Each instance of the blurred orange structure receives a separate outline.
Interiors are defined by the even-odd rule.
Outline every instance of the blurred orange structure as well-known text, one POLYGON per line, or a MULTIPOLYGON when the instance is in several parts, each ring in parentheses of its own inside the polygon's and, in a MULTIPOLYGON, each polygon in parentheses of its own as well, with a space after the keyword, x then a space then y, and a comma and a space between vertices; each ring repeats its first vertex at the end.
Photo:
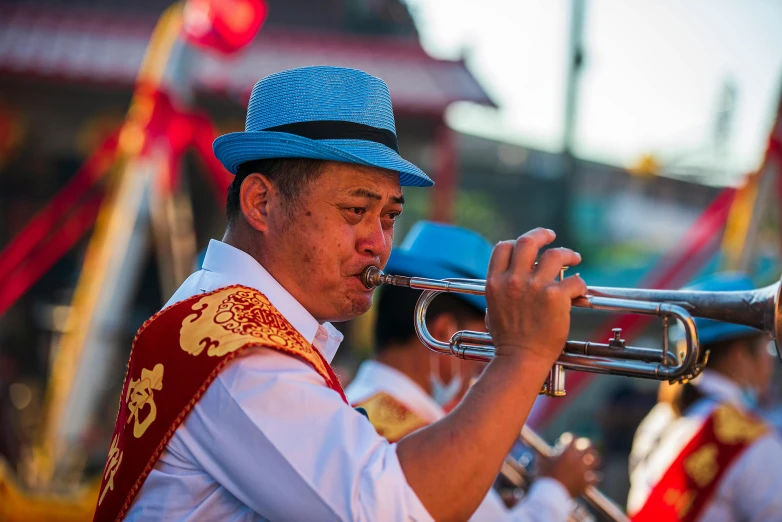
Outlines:
POLYGON ((97 499, 100 482, 84 485, 77 492, 65 495, 57 495, 48 493, 42 494, 31 493, 20 486, 15 478, 15 474, 10 471, 7 465, 0 461, 0 519, 4 522, 83 522, 92 520, 97 499))

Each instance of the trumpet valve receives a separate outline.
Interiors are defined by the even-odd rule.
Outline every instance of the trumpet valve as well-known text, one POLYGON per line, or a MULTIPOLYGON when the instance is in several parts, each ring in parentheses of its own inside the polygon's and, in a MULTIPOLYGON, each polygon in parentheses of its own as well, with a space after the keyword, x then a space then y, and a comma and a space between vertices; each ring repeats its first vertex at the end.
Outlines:
POLYGON ((612 328, 613 337, 608 342, 609 347, 616 349, 624 349, 626 345, 625 344, 625 340, 621 338, 622 330, 621 328, 612 328))
POLYGON ((565 384, 565 368, 559 364, 554 364, 547 379, 546 395, 553 397, 563 397, 566 395, 565 384))

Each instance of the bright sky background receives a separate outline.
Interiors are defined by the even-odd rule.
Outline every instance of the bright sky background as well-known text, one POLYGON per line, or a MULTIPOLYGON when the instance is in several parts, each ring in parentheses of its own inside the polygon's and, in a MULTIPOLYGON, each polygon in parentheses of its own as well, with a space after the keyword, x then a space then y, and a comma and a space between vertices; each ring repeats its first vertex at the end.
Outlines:
MULTIPOLYGON (((782 0, 586 0, 584 35, 585 62, 582 76, 575 150, 582 157, 628 166, 647 153, 654 153, 665 163, 682 167, 713 163, 716 113, 725 81, 731 79, 738 90, 726 151, 729 176, 755 169, 761 163, 782 82, 782 0)), ((460 103, 449 112, 449 120, 456 129, 547 150, 558 150, 562 143, 570 0, 407 0, 421 33, 423 45, 430 54, 443 58, 457 58, 466 52, 467 65, 502 109, 495 111, 460 103)))

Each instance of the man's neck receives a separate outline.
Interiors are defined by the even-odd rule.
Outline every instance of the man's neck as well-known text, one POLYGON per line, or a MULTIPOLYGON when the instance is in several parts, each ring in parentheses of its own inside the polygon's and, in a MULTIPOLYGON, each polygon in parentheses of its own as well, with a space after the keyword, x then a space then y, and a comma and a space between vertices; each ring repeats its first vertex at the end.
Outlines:
POLYGON ((248 254, 278 283, 321 324, 328 321, 319 318, 307 307, 295 290, 290 284, 286 284, 286 279, 276 270, 277 266, 268 259, 264 254, 264 250, 257 240, 257 237, 248 232, 245 227, 240 224, 228 227, 221 241, 248 254))
POLYGON ((431 395, 431 384, 429 378, 429 356, 425 347, 416 341, 403 345, 395 345, 391 346, 376 356, 377 361, 402 373, 408 377, 424 390, 427 394, 431 395))
POLYGON ((236 225, 229 225, 226 230, 222 239, 221 240, 222 242, 245 252, 261 264, 258 254, 253 247, 252 242, 247 238, 245 233, 243 233, 240 226, 236 225))

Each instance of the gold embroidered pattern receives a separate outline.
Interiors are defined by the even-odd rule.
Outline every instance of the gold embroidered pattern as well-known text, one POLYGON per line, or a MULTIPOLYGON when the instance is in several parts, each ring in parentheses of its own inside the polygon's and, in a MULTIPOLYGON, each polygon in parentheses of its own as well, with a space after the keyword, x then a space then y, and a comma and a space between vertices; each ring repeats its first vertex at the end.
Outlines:
POLYGON ((729 404, 724 404, 715 409, 714 414, 714 429, 715 435, 719 441, 725 444, 735 444, 753 441, 767 432, 767 428, 765 424, 747 415, 734 406, 729 404))
POLYGON ((119 435, 115 435, 109 451, 107 462, 104 471, 104 477, 107 481, 98 502, 99 507, 103 500, 105 495, 109 489, 114 490, 114 484, 113 480, 116 473, 122 460, 123 452, 119 450, 118 443, 119 435))
POLYGON ((381 392, 356 405, 365 409, 370 422, 379 434, 391 442, 395 442, 410 433, 427 425, 427 421, 418 415, 392 396, 381 392))
POLYGON ((314 349, 288 321, 276 309, 263 294, 253 289, 229 287, 204 296, 191 306, 192 313, 183 320, 180 330, 180 347, 189 354, 197 356, 205 350, 208 356, 222 356, 248 345, 271 347, 277 347, 283 351, 303 356, 312 364, 321 375, 328 375, 325 363, 315 354, 314 349))
POLYGON ((671 488, 664 493, 663 499, 666 504, 673 507, 677 514, 679 519, 681 519, 685 517, 689 511, 696 496, 695 492, 691 491, 684 491, 684 492, 671 488))
POLYGON ((163 383, 162 383, 164 368, 162 364, 156 364, 153 370, 143 369, 142 370, 140 379, 130 381, 125 399, 130 410, 130 415, 127 420, 128 425, 133 419, 134 423, 133 433, 136 438, 140 438, 155 419, 157 413, 153 390, 162 390, 163 383), (140 412, 145 406, 149 406, 149 411, 143 421, 140 420, 140 412))
POLYGON ((719 471, 719 467, 717 462, 718 450, 716 444, 706 444, 698 449, 684 460, 684 467, 687 473, 695 482, 698 486, 703 487, 710 483, 715 477, 719 471))

